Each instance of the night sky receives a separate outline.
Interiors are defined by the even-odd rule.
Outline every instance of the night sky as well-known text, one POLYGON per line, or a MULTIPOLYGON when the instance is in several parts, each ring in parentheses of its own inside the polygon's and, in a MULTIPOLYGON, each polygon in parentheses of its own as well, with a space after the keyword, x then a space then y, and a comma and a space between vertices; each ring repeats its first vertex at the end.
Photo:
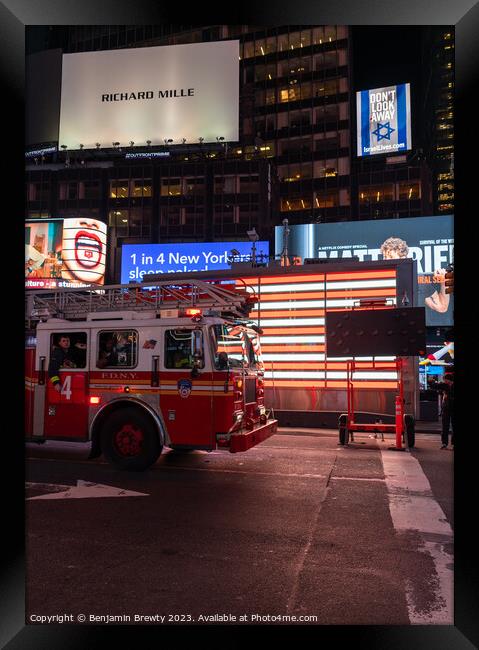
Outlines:
POLYGON ((428 27, 413 25, 406 26, 353 26, 352 31, 353 69, 353 92, 410 82, 411 86, 412 129, 413 143, 418 141, 418 128, 421 104, 423 65, 421 57, 421 36, 428 27))

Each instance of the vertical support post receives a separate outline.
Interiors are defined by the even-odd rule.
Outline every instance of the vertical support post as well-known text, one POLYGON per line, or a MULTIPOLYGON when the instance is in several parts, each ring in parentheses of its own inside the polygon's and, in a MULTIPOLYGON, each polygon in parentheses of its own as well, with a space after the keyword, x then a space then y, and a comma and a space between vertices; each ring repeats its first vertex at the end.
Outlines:
POLYGON ((396 395, 395 402, 395 414, 396 436, 396 448, 400 450, 402 449, 402 439, 404 423, 403 413, 404 399, 404 392, 402 372, 402 360, 397 357, 396 362, 398 382, 398 390, 399 394, 396 395))

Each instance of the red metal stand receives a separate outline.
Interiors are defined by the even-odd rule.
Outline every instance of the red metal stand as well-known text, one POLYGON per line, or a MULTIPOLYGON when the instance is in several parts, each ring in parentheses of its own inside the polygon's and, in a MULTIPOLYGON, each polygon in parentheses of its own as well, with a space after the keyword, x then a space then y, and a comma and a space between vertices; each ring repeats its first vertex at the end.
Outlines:
MULTIPOLYGON (((395 399, 395 424, 390 424, 376 423, 366 424, 355 422, 354 399, 354 387, 353 374, 356 368, 356 362, 354 359, 347 362, 347 404, 348 410, 346 424, 346 428, 345 445, 351 436, 351 440, 354 431, 377 432, 385 433, 383 432, 395 433, 396 446, 392 449, 401 450, 408 448, 408 443, 405 435, 405 447, 402 446, 402 439, 404 432, 404 392, 403 369, 403 359, 397 358, 394 363, 388 366, 381 362, 380 370, 395 370, 397 374, 397 387, 398 393, 395 399)), ((379 369, 374 359, 368 369, 373 370, 379 369)), ((363 365, 360 369, 364 369, 363 365)))

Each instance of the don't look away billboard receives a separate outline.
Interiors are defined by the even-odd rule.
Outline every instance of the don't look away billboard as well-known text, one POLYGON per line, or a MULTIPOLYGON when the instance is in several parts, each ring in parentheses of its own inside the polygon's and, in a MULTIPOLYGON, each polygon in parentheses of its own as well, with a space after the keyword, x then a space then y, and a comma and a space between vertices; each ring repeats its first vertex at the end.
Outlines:
POLYGON ((410 83, 396 85, 369 90, 363 90, 356 93, 357 115, 357 153, 358 157, 401 152, 409 151, 412 147, 411 132, 410 83))

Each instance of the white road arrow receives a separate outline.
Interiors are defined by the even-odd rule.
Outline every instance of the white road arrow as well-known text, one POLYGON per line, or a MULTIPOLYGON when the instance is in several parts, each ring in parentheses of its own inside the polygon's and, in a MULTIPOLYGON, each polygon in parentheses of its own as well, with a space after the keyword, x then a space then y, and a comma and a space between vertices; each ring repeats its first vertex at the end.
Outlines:
POLYGON ((123 489, 117 487, 94 483, 81 480, 77 480, 77 486, 39 483, 26 483, 27 487, 46 489, 48 493, 28 498, 27 500, 50 499, 92 498, 101 497, 118 497, 141 496, 150 496, 147 494, 123 489))

